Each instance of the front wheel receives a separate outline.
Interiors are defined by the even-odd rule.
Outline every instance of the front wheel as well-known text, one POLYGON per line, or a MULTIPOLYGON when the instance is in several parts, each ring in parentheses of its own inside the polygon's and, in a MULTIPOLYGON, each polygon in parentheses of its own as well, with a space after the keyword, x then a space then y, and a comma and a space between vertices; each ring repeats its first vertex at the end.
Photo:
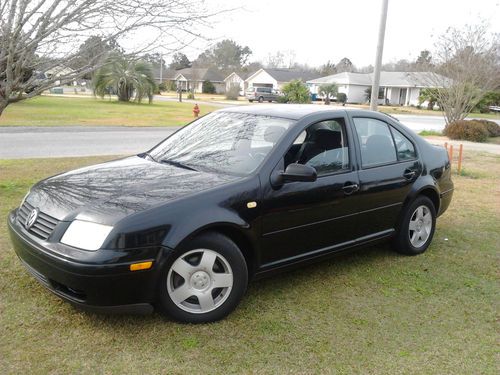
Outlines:
POLYGON ((393 245, 396 251, 408 255, 417 255, 426 251, 432 240, 435 229, 436 219, 436 211, 433 203, 427 196, 419 196, 408 206, 405 212, 399 229, 394 239, 393 245))
POLYGON ((195 238, 174 253, 167 263, 160 284, 159 292, 160 308, 162 312, 180 321, 190 323, 199 323, 216 321, 225 317, 237 306, 246 290, 248 279, 248 273, 245 260, 241 252, 235 243, 228 238, 218 233, 205 233, 195 238))

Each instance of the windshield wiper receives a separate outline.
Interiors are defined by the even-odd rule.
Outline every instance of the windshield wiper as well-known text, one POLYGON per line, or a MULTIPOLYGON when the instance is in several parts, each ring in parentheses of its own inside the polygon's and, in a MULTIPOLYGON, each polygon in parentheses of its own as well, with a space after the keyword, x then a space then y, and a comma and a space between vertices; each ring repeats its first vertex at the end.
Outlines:
POLYGON ((165 159, 164 159, 159 162, 162 163, 169 164, 177 167, 189 170, 195 171, 197 170, 191 167, 176 161, 165 159))

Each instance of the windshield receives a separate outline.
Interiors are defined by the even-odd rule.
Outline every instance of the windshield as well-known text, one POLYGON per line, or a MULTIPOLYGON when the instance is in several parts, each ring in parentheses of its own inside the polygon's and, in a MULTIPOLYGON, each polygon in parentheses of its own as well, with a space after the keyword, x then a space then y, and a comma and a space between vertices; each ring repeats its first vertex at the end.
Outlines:
POLYGON ((148 155, 158 162, 171 164, 189 169, 211 171, 239 175, 247 175, 256 170, 263 160, 294 121, 287 119, 238 113, 216 112, 203 117, 175 133, 151 151, 148 155))

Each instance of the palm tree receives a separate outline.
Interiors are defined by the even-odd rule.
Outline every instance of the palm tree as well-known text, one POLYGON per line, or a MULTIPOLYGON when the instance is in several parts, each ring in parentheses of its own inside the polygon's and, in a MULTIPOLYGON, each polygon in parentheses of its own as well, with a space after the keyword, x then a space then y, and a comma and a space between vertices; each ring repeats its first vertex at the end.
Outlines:
POLYGON ((338 92, 338 89, 337 85, 332 83, 333 84, 325 84, 320 86, 319 89, 319 93, 323 96, 324 96, 325 105, 329 105, 330 103, 331 98, 335 96, 338 92))
POLYGON ((124 56, 118 55, 113 55, 108 58, 106 62, 97 72, 94 79, 94 94, 103 97, 112 93, 118 95, 118 100, 127 102, 134 98, 134 100, 140 103, 144 97, 148 97, 150 103, 152 103, 154 93, 156 89, 156 85, 151 64, 140 60, 127 60, 124 56))

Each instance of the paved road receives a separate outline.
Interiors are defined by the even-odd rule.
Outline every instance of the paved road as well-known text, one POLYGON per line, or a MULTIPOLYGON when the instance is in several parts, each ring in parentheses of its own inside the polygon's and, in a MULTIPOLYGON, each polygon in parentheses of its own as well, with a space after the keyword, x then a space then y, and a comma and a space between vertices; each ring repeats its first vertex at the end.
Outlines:
MULTIPOLYGON (((175 131, 178 127, 78 127, 0 127, 0 159, 48 157, 89 156, 96 155, 122 155, 135 154, 147 150, 175 131)), ((441 131, 444 127, 444 118, 436 116, 397 115, 401 122, 418 132, 424 129, 441 131)), ((500 154, 500 145, 476 144, 464 141, 464 146, 470 150, 485 151, 500 154)), ((443 140, 434 140, 433 143, 442 144, 443 140)))
POLYGON ((81 127, 0 127, 0 159, 34 158, 41 157, 60 157, 106 155, 124 155, 140 153, 147 150, 175 131, 179 127, 81 127))

